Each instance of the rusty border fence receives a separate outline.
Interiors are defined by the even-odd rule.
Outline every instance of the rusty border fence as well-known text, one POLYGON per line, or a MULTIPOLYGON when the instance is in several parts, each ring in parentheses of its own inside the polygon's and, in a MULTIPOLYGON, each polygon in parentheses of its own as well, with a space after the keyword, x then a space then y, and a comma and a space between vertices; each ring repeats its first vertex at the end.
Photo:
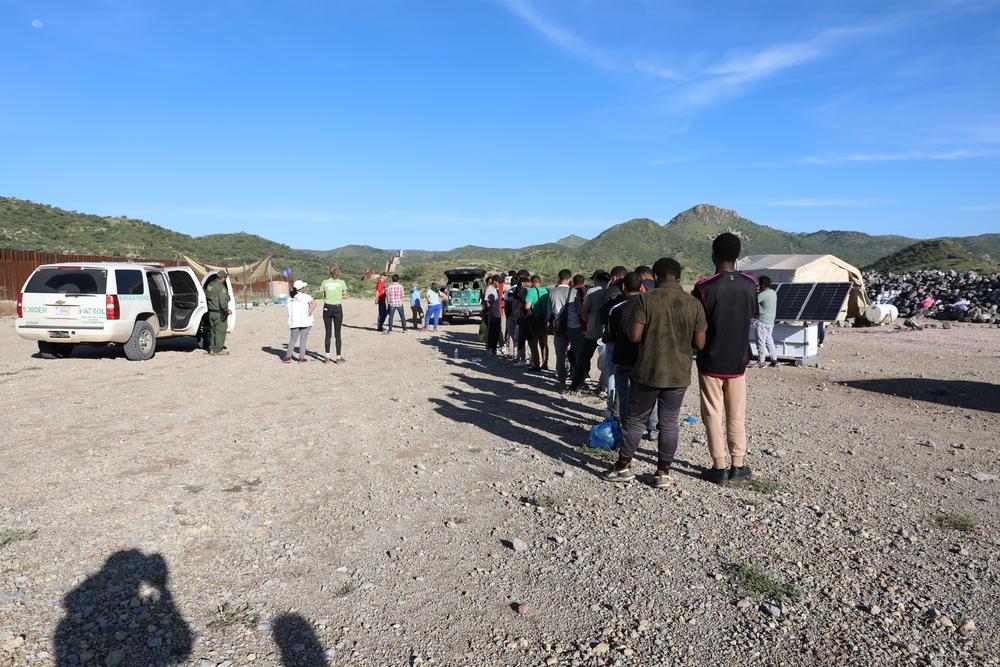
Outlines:
MULTIPOLYGON (((0 249, 0 300, 16 300, 18 294, 29 276, 39 265, 53 263, 78 262, 121 262, 158 263, 167 266, 177 266, 185 264, 176 258, 170 259, 132 258, 76 254, 65 254, 35 251, 0 249)), ((267 281, 259 281, 249 285, 248 294, 267 294, 269 286, 267 281)), ((231 272, 238 272, 240 267, 230 267, 231 272)), ((242 290, 236 286, 236 293, 242 295, 242 290)))

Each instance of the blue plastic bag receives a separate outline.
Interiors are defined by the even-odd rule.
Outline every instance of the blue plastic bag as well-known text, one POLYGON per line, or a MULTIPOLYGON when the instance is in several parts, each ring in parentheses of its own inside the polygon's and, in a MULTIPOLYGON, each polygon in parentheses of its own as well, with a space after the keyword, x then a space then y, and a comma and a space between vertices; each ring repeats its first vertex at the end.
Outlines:
POLYGON ((614 449, 620 443, 622 435, 621 428, 616 418, 612 416, 591 428, 588 443, 591 448, 602 449, 614 449))

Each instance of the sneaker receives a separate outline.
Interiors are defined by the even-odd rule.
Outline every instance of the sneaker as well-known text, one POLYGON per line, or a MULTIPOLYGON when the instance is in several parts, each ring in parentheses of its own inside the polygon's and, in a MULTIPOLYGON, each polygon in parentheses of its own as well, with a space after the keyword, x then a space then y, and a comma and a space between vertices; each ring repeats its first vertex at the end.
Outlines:
POLYGON ((772 360, 769 365, 771 366, 769 367, 778 367, 779 365, 777 360, 772 360))
POLYGON ((334 359, 334 363, 346 363, 347 360, 343 357, 343 356, 339 355, 334 359))
POLYGON ((751 467, 745 465, 741 467, 731 467, 728 472, 728 478, 731 483, 740 483, 749 481, 752 475, 751 467))
POLYGON ((303 358, 298 359, 298 364, 303 364, 307 362, 308 360, 308 359, 303 357, 303 358))
POLYGON ((287 356, 282 358, 282 363, 288 364, 292 363, 292 359, 289 357, 287 356))
POLYGON ((652 480, 652 487, 659 489, 670 487, 671 479, 668 472, 661 470, 657 470, 654 474, 652 480))
POLYGON ((229 351, 224 349, 224 350, 214 353, 214 356, 229 356, 230 352, 229 351))
POLYGON ((611 482, 628 482, 634 480, 635 476, 629 465, 623 468, 614 467, 602 474, 602 479, 611 482))
POLYGON ((708 468, 703 470, 700 476, 702 480, 721 486, 725 486, 729 482, 728 470, 724 468, 720 469, 708 468))
POLYGON ((757 368, 763 368, 767 366, 768 364, 765 362, 759 362, 754 366, 757 368))
POLYGON ((528 363, 522 360, 518 360, 520 361, 516 361, 513 365, 516 367, 527 367, 528 363))
POLYGON ((659 432, 654 430, 655 431, 649 431, 643 435, 643 439, 656 442, 658 440, 659 432))

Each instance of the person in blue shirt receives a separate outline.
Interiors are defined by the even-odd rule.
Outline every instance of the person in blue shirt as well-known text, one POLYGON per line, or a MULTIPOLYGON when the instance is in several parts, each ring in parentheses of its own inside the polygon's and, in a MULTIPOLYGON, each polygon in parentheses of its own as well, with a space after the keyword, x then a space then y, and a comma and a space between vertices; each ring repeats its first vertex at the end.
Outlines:
POLYGON ((423 318, 424 312, 421 303, 421 294, 417 283, 413 283, 410 292, 410 300, 413 328, 418 329, 423 318))

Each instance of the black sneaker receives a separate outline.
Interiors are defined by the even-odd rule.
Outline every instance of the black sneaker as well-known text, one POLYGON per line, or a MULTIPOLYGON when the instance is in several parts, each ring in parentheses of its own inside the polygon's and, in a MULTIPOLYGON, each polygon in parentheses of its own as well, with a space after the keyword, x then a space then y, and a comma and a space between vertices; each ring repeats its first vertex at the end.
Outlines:
POLYGON ((700 476, 702 480, 721 486, 724 486, 728 484, 729 480, 728 470, 724 468, 720 469, 708 468, 703 470, 700 476))
POLYGON ((739 483, 748 481, 751 477, 752 473, 750 466, 745 465, 741 467, 731 467, 728 472, 729 481, 733 483, 739 483))

